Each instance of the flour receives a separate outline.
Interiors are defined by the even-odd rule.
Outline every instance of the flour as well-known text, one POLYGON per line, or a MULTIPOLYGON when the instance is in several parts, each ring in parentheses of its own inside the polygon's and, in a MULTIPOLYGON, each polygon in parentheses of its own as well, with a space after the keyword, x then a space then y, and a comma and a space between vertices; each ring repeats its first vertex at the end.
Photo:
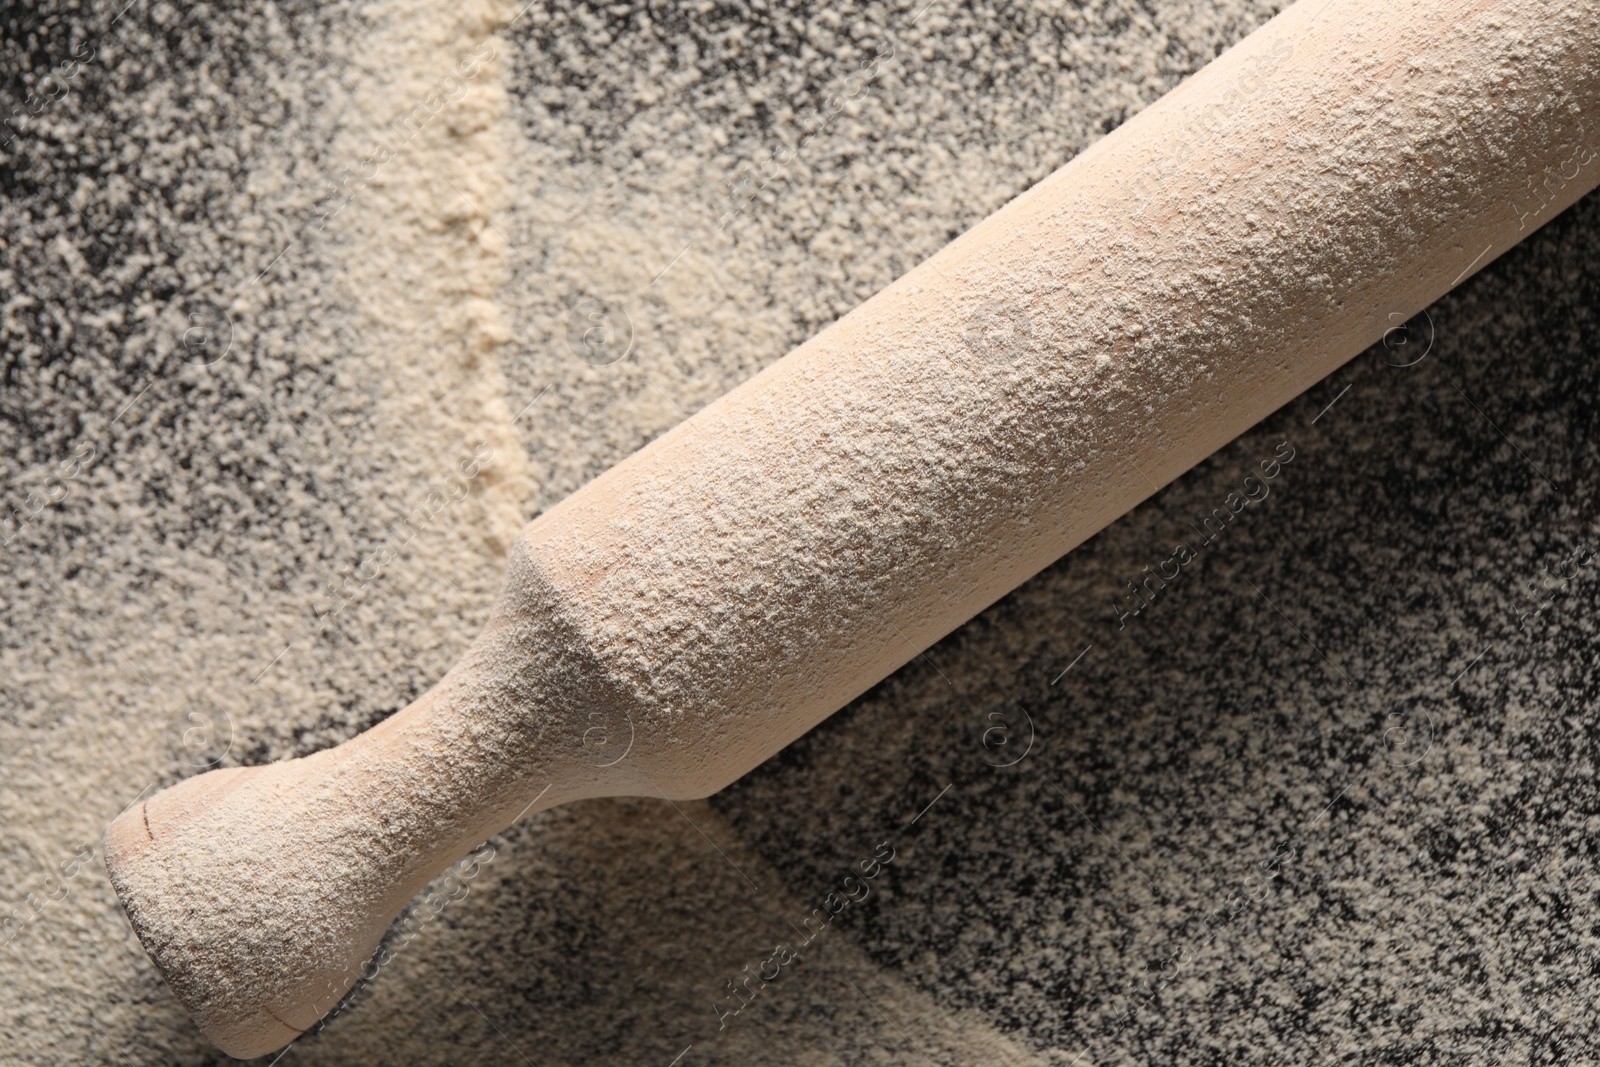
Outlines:
MULTIPOLYGON (((325 748, 380 720, 443 675, 486 617, 516 527, 832 321, 1101 136, 1272 13, 1276 5, 1167 3, 991 9, 881 5, 743 16, 702 5, 508 10, 280 4, 235 12, 146 4, 40 17, 38 30, 5 23, 6 83, 51 100, 5 143, 0 260, 6 374, 0 439, 10 552, 0 553, 0 855, 11 907, 35 918, 0 950, 0 1030, 22 1062, 215 1062, 125 926, 97 866, 71 863, 125 803, 194 771, 167 725, 169 711, 203 698, 232 722, 227 763, 256 764, 325 748), (344 584, 484 432, 502 466, 351 601, 335 631, 313 645, 316 597, 344 584), (348 180, 381 137, 488 41, 509 96, 498 102, 484 72, 367 184, 348 180), (629 359, 590 368, 564 344, 570 314, 589 293, 615 301, 637 337, 629 359), (730 182, 790 150, 886 41, 891 59, 718 234, 730 182), (65 94, 37 82, 93 42, 65 94), (322 231, 330 186, 351 194, 322 231)), ((488 884, 409 942, 356 1005, 289 1055, 332 1062, 516 1062, 516 1049, 557 1062, 682 1062, 922 1062, 989 1062, 1073 1061, 1074 975, 1114 976, 1136 893, 1106 896, 1048 879, 1034 896, 1011 894, 1019 869, 965 883, 939 870, 943 850, 1006 866, 1039 854, 1091 882, 1100 862, 1057 831, 1017 830, 1034 798, 983 813, 966 835, 952 822, 906 856, 907 886, 856 942, 835 942, 819 973, 751 1011, 731 1044, 709 1046, 687 1028, 708 989, 741 963, 719 949, 783 936, 776 917, 819 884, 805 870, 881 803, 917 811, 944 783, 904 798, 946 720, 937 674, 909 672, 803 752, 817 767, 795 782, 793 751, 739 786, 743 807, 604 801, 549 813, 506 836, 488 884), (940 903, 973 886, 978 912, 940 903)), ((1086 577, 1079 568, 961 631, 960 685, 1009 694, 1017 658, 1045 640, 1086 577)), ((1325 919, 1305 939, 1356 962, 1311 1017, 1363 1026, 1370 982, 1405 983, 1403 956, 1325 919)), ((1248 1011, 1206 1015, 1161 1015, 1138 1039, 1179 1059, 1222 1033, 1293 1060, 1313 1054, 1248 1011)), ((1534 261, 1451 333, 1489 348, 1547 353, 1552 337, 1508 337, 1500 313, 1574 284, 1534 261)), ((1148 715, 1131 745, 1090 696, 1075 691, 1068 720, 1105 749, 1058 729, 1077 770, 1162 739, 1148 715)), ((1476 781, 1436 779, 1429 817, 1471 783, 1501 821, 1505 784, 1480 764, 1523 765, 1534 746, 1516 738, 1457 750, 1476 781)), ((1532 1035, 1540 1019, 1507 982, 1456 982, 1447 996, 1532 1035)), ((1128 674, 1099 682, 1126 706, 1179 707, 1191 690, 1144 690, 1136 654, 1128 674)), ((1559 927, 1480 945, 1486 965, 1514 974, 1556 967, 1515 953, 1559 927)), ((1119 575, 1161 528, 1097 539, 1119 575)), ((1170 856, 1149 871, 1173 894, 1213 861, 1170 856)), ((1269 974, 1262 995, 1303 1006, 1293 968, 1269 974)), ((1550 185, 1531 178, 1516 206, 1542 223, 1557 168, 1550 185)), ((1514 724, 1532 716, 1515 692, 1496 701, 1514 724)), ((1092 811, 1142 865, 1130 831, 1092 811)), ((1486 509, 1513 516, 1524 504, 1509 492, 1486 509)), ((1041 667, 1040 689, 1083 644, 1041 667)), ((1313 914, 1344 913, 1332 889, 1313 914)), ((1519 848, 1509 819, 1494 847, 1519 848)), ((1296 780, 1264 776, 1294 802, 1296 780)), ((1333 793, 1303 795, 1313 817, 1333 793)), ((1277 814, 1264 799, 1239 822, 1277 814)))
POLYGON ((240 13, 185 13, 164 4, 116 5, 104 11, 39 15, 31 31, 6 23, 7 65, 43 104, 3 133, 9 192, 0 213, 6 368, 0 591, 9 636, 0 651, 1 857, 11 888, 0 902, 0 971, 18 993, 0 1013, 15 1058, 40 1063, 122 1058, 201 1062, 215 1055, 132 945, 100 870, 99 832, 125 806, 205 766, 260 762, 328 746, 386 715, 441 675, 482 622, 529 491, 493 357, 506 332, 493 298, 504 279, 505 249, 447 182, 501 211, 493 127, 504 118, 503 73, 464 77, 463 60, 488 70, 491 10, 430 13, 416 6, 302 9, 288 3, 240 13), (479 445, 494 451, 431 523, 430 492, 451 485, 479 445), (197 715, 205 721, 205 760, 197 765, 186 745, 197 715), (381 135, 395 152, 378 171, 361 167, 381 135), (411 117, 443 85, 437 116, 411 117))

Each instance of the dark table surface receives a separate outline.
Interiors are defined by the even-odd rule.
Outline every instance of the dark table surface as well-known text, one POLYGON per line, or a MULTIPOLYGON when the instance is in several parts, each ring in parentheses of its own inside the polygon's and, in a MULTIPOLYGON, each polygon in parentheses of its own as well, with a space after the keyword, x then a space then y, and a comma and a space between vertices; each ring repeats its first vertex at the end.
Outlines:
MULTIPOLYGON (((655 1064, 1568 1063, 1589 1059, 1600 978, 1600 792, 1594 787, 1600 363, 1600 200, 1590 195, 1380 346, 1348 364, 720 795, 698 804, 619 799, 555 809, 506 832, 390 934, 391 963, 282 1062, 655 1064), (1262 460, 1288 455, 1269 491, 1208 540, 1197 528, 1262 460), (1194 557, 1134 616, 1127 591, 1182 543, 1194 557), (847 866, 886 856, 866 898, 834 910, 847 866)), ((422 539, 327 632, 305 638, 308 604, 355 566, 431 474, 410 434, 433 418, 445 437, 492 416, 527 459, 502 458, 516 518, 526 519, 881 287, 1267 17, 1269 4, 728 10, 718 5, 541 8, 503 29, 505 302, 510 331, 475 374, 505 395, 497 415, 445 400, 394 417, 384 383, 425 383, 430 365, 345 326, 325 288, 358 266, 354 244, 290 225, 319 200, 305 172, 359 122, 340 109, 374 73, 355 8, 284 3, 248 8, 15 10, 0 16, 7 91, 20 93, 84 39, 101 43, 64 92, 1 155, 0 269, 5 306, 0 460, 12 522, 0 564, 0 855, 10 919, 0 951, 0 1059, 37 1063, 217 1063, 126 929, 96 857, 98 828, 147 785, 174 782, 212 759, 246 764, 308 753, 375 723, 434 680, 476 630, 496 583, 503 543, 448 535, 492 510, 479 500, 422 539), (613 369, 577 365, 553 327, 599 280, 621 293, 634 350, 613 369), (240 341, 227 360, 202 368, 148 324, 195 307, 225 309, 240 341), (219 734, 197 762, 181 742, 196 707, 219 734), (750 193, 779 144, 800 156, 750 193), (894 59, 851 84, 887 41, 894 59), (266 261, 290 237, 303 242, 276 268, 266 261), (246 296, 216 296, 227 273, 246 296), (719 196, 741 210, 718 225, 719 196)))

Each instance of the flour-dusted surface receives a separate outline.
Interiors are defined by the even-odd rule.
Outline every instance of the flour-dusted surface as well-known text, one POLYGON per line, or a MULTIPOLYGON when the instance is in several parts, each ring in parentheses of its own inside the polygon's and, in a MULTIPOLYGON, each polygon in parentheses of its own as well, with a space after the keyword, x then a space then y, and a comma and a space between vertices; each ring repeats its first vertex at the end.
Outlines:
MULTIPOLYGON (((393 934, 393 958, 341 1014, 282 1062, 646 1062, 715 1063, 1074 1063, 1243 1061, 1560 1062, 1582 1055, 1591 1001, 1593 600, 1594 327, 1600 219, 1590 199, 1431 311, 1435 346, 1415 368, 1390 347, 1361 358, 707 805, 600 801, 551 812, 499 838, 492 860, 464 869, 393 934), (1111 599, 1162 561, 1283 440, 1297 449, 1278 480, 1148 605, 1118 630, 1111 599), (873 887, 735 1017, 729 987, 881 841, 897 851, 873 887), (1037 742, 1014 768, 994 726, 1024 738, 1030 714, 1037 742)), ((500 506, 485 489, 423 523, 389 566, 342 586, 455 471, 483 426, 516 426, 533 484, 493 447, 527 518, 870 295, 1271 13, 1248 5, 1134 5, 1011 14, 930 6, 872 81, 718 234, 738 163, 761 164, 874 52, 856 28, 912 18, 917 8, 741 16, 697 5, 529 13, 503 32, 509 87, 499 194, 449 179, 498 220, 484 226, 455 190, 407 207, 363 190, 320 232, 328 172, 369 156, 373 121, 357 105, 392 79, 429 91, 461 58, 376 47, 415 22, 285 4, 225 12, 144 6, 5 154, 5 493, 10 508, 49 501, 24 527, 7 510, 0 804, 11 939, 0 949, 0 1034, 23 1063, 212 1061, 127 930, 86 843, 143 787, 184 777, 212 755, 183 705, 232 716, 231 764, 320 749, 389 713, 443 673, 484 617, 499 577, 500 506), (363 300, 448 309, 478 296, 458 254, 429 241, 472 232, 486 270, 507 269, 502 334, 481 304, 433 336, 510 337, 491 360, 466 361, 360 317, 363 300), (569 347, 568 311, 591 294, 626 306, 635 345, 625 360, 591 369, 569 347), (236 346, 214 367, 191 325, 230 309, 236 346), (506 380, 504 417, 451 397, 497 394, 506 380), (393 211, 418 221, 413 233, 354 213, 393 211), (317 613, 344 605, 317 643, 317 613)), ((109 35, 111 6, 60 16, 51 35, 5 34, 36 72, 109 35)), ((448 140, 427 150, 429 174, 461 156, 448 140)))
MULTIPOLYGON (((1386 0, 1382 4, 1300 5, 761 374, 552 509, 524 534, 531 560, 550 577, 589 649, 636 694, 634 767, 679 796, 703 796, 723 786, 1360 351, 1527 231, 1519 200, 1547 174, 1570 168, 1562 207, 1598 180, 1600 101, 1600 17, 1562 4, 1527 3, 1508 13, 1386 0)), ((1263 493, 1275 473, 1262 471, 1245 489, 1263 493)))

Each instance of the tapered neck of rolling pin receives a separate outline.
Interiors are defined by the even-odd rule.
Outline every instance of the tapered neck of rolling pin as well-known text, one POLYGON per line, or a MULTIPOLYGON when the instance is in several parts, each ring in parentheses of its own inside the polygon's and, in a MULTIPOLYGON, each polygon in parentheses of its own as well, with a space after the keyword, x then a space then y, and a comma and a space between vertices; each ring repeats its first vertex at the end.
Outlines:
POLYGON ((627 696, 585 652, 580 641, 553 612, 540 619, 525 612, 503 610, 526 596, 503 597, 499 611, 459 664, 429 692, 376 727, 323 754, 300 761, 317 776, 303 782, 308 790, 335 790, 366 798, 368 822, 393 835, 393 848, 429 858, 427 866, 436 871, 524 815, 576 799, 632 792, 657 793, 636 764, 628 764, 634 729, 627 696))
POLYGON ((629 695, 596 663, 519 542, 501 599, 486 629, 457 666, 433 689, 373 729, 335 748, 271 766, 226 769, 190 779, 126 811, 106 833, 106 862, 133 924, 175 991, 220 1046, 237 1056, 279 1048, 337 1004, 406 902, 447 866, 522 815, 583 797, 654 792, 646 762, 628 759, 634 739, 629 695), (225 907, 192 908, 195 899, 227 902, 225 907), (227 973, 227 984, 199 978, 227 973))

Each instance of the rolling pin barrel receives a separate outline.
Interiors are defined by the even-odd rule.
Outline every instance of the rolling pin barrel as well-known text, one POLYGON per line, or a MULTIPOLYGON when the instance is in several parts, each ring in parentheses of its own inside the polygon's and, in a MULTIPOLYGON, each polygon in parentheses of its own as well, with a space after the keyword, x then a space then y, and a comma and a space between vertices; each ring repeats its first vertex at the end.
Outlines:
POLYGON ((134 927, 184 1005, 225 1052, 248 1057, 281 1048, 338 1002, 405 903, 436 873, 524 813, 604 794, 703 797, 727 784, 1417 312, 1592 188, 1600 175, 1600 5, 1559 0, 1302 0, 1144 112, 792 353, 560 503, 522 532, 490 624, 454 670, 413 705, 341 747, 277 765, 219 770, 184 782, 125 812, 107 831, 106 863, 134 927))

